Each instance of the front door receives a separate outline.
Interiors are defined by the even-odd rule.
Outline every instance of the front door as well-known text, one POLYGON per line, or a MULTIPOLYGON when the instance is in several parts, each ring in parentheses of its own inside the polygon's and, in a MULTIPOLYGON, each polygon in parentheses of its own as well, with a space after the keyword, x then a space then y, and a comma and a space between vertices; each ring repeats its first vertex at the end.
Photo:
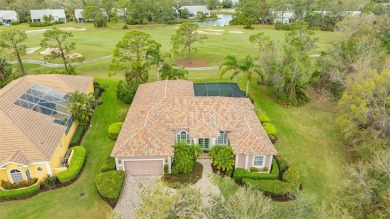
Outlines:
POLYGON ((208 138, 199 138, 199 145, 202 151, 204 152, 208 152, 210 144, 210 139, 208 138))

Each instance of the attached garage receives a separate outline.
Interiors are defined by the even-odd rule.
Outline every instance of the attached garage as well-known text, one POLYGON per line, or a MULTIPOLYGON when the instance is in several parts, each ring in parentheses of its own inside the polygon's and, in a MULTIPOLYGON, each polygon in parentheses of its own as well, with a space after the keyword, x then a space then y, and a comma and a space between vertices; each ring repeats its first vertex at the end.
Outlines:
POLYGON ((148 175, 155 174, 163 174, 164 172, 164 161, 163 159, 145 160, 139 160, 133 159, 135 160, 123 160, 124 171, 128 174, 133 175, 143 175, 150 174, 148 175))

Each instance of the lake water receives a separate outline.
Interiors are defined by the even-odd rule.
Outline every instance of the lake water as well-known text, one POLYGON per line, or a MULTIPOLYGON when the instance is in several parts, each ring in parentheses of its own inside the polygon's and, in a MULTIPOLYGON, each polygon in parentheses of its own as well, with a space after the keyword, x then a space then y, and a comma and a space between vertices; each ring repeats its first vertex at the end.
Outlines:
POLYGON ((212 21, 208 21, 194 22, 201 25, 216 26, 222 26, 229 25, 229 21, 232 20, 232 15, 226 14, 217 14, 218 18, 218 20, 212 21))

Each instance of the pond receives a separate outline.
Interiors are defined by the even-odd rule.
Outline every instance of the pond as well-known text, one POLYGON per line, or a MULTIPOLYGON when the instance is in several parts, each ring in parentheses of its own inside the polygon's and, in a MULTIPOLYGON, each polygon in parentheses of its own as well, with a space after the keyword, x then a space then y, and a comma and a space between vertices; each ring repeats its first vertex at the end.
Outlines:
POLYGON ((222 26, 229 25, 230 20, 232 20, 232 15, 228 14, 217 14, 218 18, 218 20, 210 21, 208 21, 194 22, 201 25, 216 26, 222 26))

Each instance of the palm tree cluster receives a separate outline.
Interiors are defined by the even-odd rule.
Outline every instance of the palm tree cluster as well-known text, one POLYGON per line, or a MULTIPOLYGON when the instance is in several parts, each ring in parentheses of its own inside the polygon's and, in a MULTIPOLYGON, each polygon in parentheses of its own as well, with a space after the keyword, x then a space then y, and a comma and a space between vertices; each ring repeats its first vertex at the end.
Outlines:
POLYGON ((72 115, 72 118, 76 121, 81 125, 85 125, 88 121, 90 116, 92 116, 96 103, 94 96, 90 94, 86 94, 78 91, 76 91, 72 93, 68 93, 68 97, 67 99, 69 107, 69 111, 72 115))
POLYGON ((233 77, 236 83, 238 74, 242 72, 242 73, 246 74, 247 78, 246 91, 246 96, 248 96, 249 90, 249 85, 254 76, 254 73, 262 74, 262 70, 260 66, 255 62, 257 58, 253 56, 249 55, 248 54, 245 58, 239 59, 237 55, 232 54, 225 56, 224 61, 220 64, 219 68, 221 71, 221 78, 226 72, 230 72, 232 71, 233 73, 231 78, 233 79, 233 77))

